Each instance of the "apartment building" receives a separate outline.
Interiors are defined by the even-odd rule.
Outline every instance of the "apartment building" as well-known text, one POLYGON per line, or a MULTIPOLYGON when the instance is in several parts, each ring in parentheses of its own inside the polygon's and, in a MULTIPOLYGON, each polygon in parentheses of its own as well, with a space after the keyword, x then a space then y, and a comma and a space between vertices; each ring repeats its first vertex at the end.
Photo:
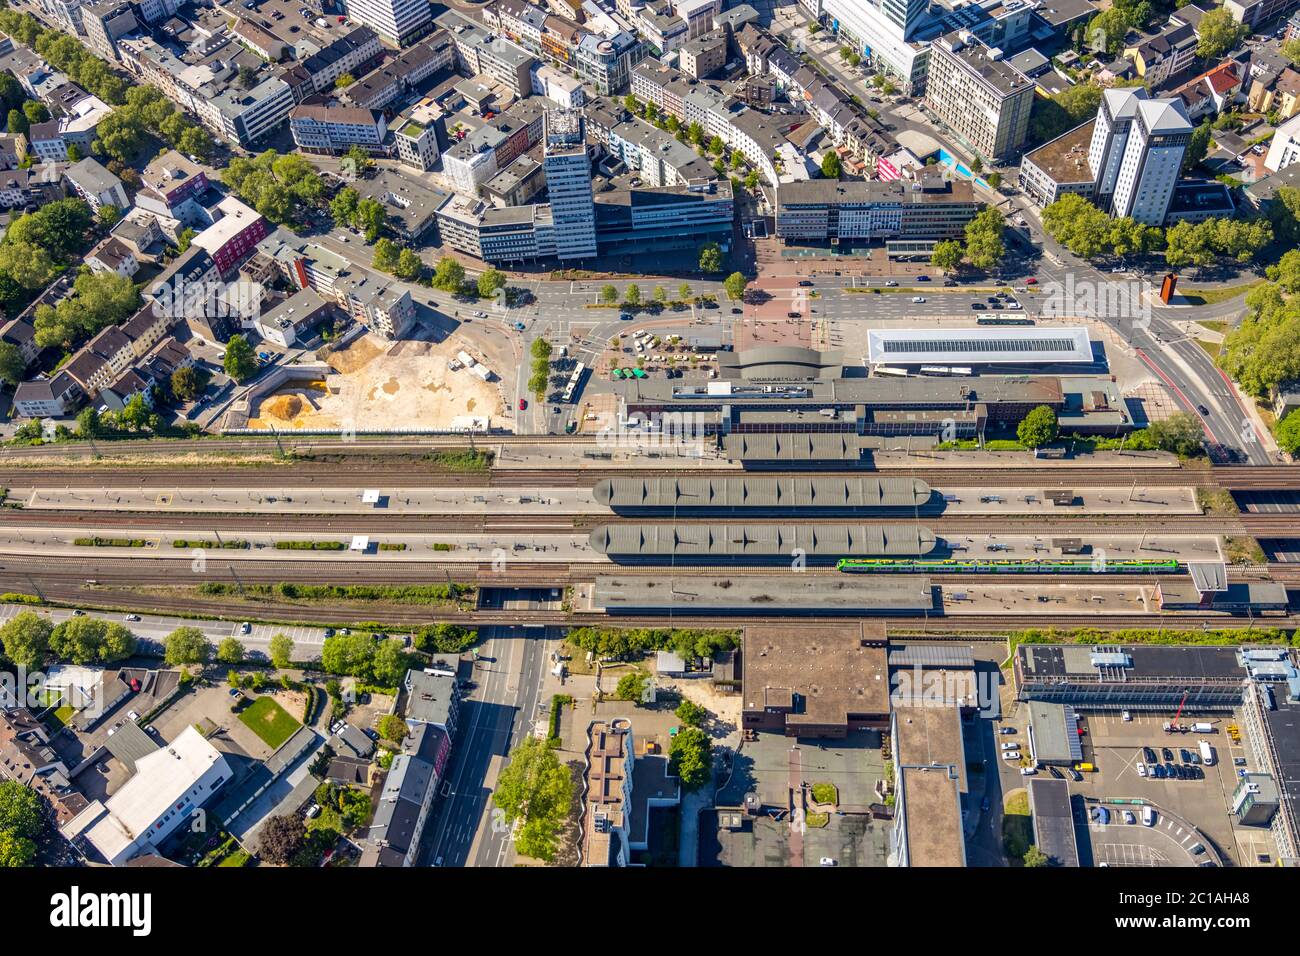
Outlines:
POLYGON ((1300 161, 1300 115, 1290 118, 1278 127, 1271 140, 1264 164, 1267 169, 1273 172, 1277 172, 1300 161))
POLYGON ((443 111, 432 101, 416 104, 396 117, 392 125, 397 156, 404 164, 423 171, 431 170, 441 155, 439 145, 438 128, 443 122, 443 111))
POLYGON ((925 97, 928 105, 976 154, 994 162, 1002 162, 1018 154, 1027 136, 1030 114, 1036 94, 1034 82, 1003 59, 1000 50, 986 45, 968 31, 945 34, 933 43, 925 97))
POLYGON ((349 18, 371 28, 385 44, 398 48, 406 46, 425 35, 432 29, 432 9, 427 0, 350 0, 347 7, 349 18))
POLYGON ((82 393, 79 385, 67 372, 60 370, 52 378, 43 376, 19 384, 14 391, 13 401, 15 410, 19 416, 33 418, 63 417, 80 402, 82 393))
POLYGON ((60 830, 64 836, 112 866, 124 865, 136 856, 151 852, 183 824, 190 824, 194 815, 234 774, 223 755, 193 727, 186 727, 173 741, 135 759, 136 772, 105 801, 96 800, 60 830))
POLYGON ((442 30, 408 48, 388 62, 360 78, 341 92, 340 98, 351 105, 365 109, 382 110, 407 94, 427 78, 439 70, 450 67, 455 61, 455 47, 450 36, 442 30))
MULTIPOLYGON (((573 71, 584 80, 592 83, 602 96, 626 91, 634 67, 648 55, 646 44, 626 30, 617 28, 606 34, 592 33, 572 20, 547 13, 539 7, 519 0, 496 0, 483 8, 483 20, 507 39, 554 65, 573 71)), ((450 30, 452 24, 465 21, 458 15, 450 12, 440 17, 438 22, 450 30)))
POLYGON ((122 210, 126 209, 130 204, 121 180, 93 158, 87 157, 68 168, 64 174, 64 178, 72 187, 76 194, 86 201, 96 213, 102 206, 114 206, 122 210))
POLYGON ((1159 33, 1123 50, 1123 56, 1132 62, 1138 74, 1149 88, 1156 88, 1189 67, 1195 60, 1199 41, 1193 24, 1172 20, 1159 33))
POLYGON ((1140 87, 1104 90, 1089 145, 1088 164, 1094 180, 1094 202, 1104 211, 1109 211, 1112 205, 1120 168, 1139 104, 1149 98, 1146 90, 1140 87))
POLYGON ((26 135, 20 133, 0 135, 0 170, 17 170, 28 152, 26 135))
POLYGON ((894 239, 945 239, 959 237, 979 209, 971 184, 966 181, 946 181, 936 175, 912 181, 849 181, 814 180, 784 183, 777 190, 776 236, 786 241, 817 242, 854 240, 879 241, 894 239))
POLYGON ((225 196, 210 213, 213 223, 192 237, 192 245, 205 250, 211 258, 219 275, 225 277, 236 271, 241 263, 250 256, 258 244, 269 232, 267 221, 258 213, 234 196, 225 196))
POLYGON ((714 31, 689 40, 681 46, 680 57, 682 72, 697 79, 704 79, 721 70, 727 61, 728 42, 726 34, 721 31, 714 31))
POLYGON ((1185 150, 1190 140, 1193 129, 1180 100, 1138 100, 1136 113, 1124 150, 1116 180, 1112 211, 1117 216, 1129 216, 1142 223, 1158 226, 1164 224, 1175 192, 1185 150))
POLYGON ((305 58, 298 65, 309 79, 311 92, 319 92, 333 88, 337 79, 344 74, 360 77, 379 56, 383 49, 377 34, 367 26, 359 26, 320 51, 305 58))
POLYGON ((415 308, 410 293, 395 281, 372 275, 349 274, 339 277, 334 286, 340 305, 357 321, 382 338, 391 341, 403 338, 415 322, 415 308))
POLYGON ((296 146, 304 152, 331 155, 342 153, 355 146, 374 152, 381 151, 388 131, 383 112, 364 108, 322 104, 301 104, 294 107, 290 114, 290 129, 296 146))
POLYGON ((99 57, 111 63, 116 63, 119 59, 117 42, 121 37, 139 30, 141 26, 135 15, 135 8, 132 3, 109 0, 102 3, 84 5, 80 8, 82 28, 84 32, 86 45, 99 57))

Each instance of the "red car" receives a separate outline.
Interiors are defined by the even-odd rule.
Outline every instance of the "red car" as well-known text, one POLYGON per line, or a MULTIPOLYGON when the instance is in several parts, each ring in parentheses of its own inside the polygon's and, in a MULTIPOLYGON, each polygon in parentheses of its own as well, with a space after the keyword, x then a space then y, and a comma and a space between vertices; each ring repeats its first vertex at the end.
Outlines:
POLYGON ((521 398, 518 403, 518 407, 519 411, 523 411, 527 409, 527 403, 526 399, 521 398))
POLYGON ((1039 282, 1035 277, 1030 277, 1026 279, 1026 285, 1035 285, 1039 282))

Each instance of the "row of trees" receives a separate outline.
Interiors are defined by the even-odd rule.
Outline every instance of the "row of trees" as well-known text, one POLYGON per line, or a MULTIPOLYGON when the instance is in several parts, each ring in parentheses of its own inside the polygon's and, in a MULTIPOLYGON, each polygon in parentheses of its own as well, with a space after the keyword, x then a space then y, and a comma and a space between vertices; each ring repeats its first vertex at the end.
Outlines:
POLYGON ((401 246, 389 239, 380 237, 375 244, 372 265, 377 270, 410 281, 418 280, 424 271, 424 264, 418 253, 407 247, 401 246))
POLYGON ((84 89, 113 106, 125 102, 128 89, 127 82, 111 70, 105 62, 94 55, 74 37, 59 31, 45 28, 33 16, 10 9, 0 9, 0 31, 10 36, 13 40, 34 50, 52 66, 66 75, 84 89))
POLYGON ((336 634, 326 639, 322 648, 321 662, 323 669, 332 674, 355 677, 364 682, 389 687, 397 687, 409 666, 410 656, 406 651, 402 641, 395 639, 378 640, 373 634, 363 632, 350 634, 336 634))
POLYGON ((1269 272, 1270 283, 1257 286, 1246 294, 1247 313, 1238 327, 1228 334, 1218 362, 1244 390, 1261 399, 1268 398, 1277 387, 1300 379, 1300 295, 1300 251, 1290 250, 1269 272))
POLYGON ((30 611, 22 611, 0 627, 0 641, 6 657, 16 666, 25 668, 29 672, 38 670, 51 660, 83 665, 112 663, 127 658, 135 652, 136 638, 124 625, 91 617, 74 617, 55 625, 46 618, 30 611))
POLYGON ((0 868, 13 868, 29 866, 35 859, 37 852, 36 840, 41 837, 46 825, 46 816, 41 797, 33 790, 16 780, 5 780, 0 783, 0 868))
MULTIPOLYGON (((1204 433, 1200 421, 1190 413, 1180 412, 1153 423, 1144 430, 1133 434, 1126 443, 1127 447, 1136 450, 1146 449, 1167 451, 1183 457, 1193 457, 1202 453, 1204 433)), ((1059 422, 1051 406, 1039 406, 1029 412, 1017 426, 1017 440, 1027 448, 1035 449, 1054 443, 1059 437, 1059 422)))
POLYGON ((1078 194, 1068 194, 1043 209, 1044 229, 1076 255, 1089 259, 1108 254, 1122 256, 1163 251, 1169 266, 1176 268, 1189 265, 1205 266, 1219 259, 1231 259, 1242 263, 1251 261, 1274 241, 1273 222, 1264 218, 1214 218, 1195 223, 1180 221, 1166 230, 1140 223, 1130 217, 1112 218, 1078 194))

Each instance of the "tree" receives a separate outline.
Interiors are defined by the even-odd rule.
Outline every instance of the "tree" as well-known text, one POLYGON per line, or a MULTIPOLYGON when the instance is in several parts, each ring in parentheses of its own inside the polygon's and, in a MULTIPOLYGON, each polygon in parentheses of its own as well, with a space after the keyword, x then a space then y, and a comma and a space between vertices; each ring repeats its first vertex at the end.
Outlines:
POLYGON ((364 198, 357 203, 356 220, 357 225, 362 231, 367 243, 374 243, 381 234, 386 222, 387 215, 383 205, 376 200, 369 198, 364 198))
POLYGON ((8 342, 0 342, 0 379, 13 387, 21 383, 26 367, 26 363, 18 347, 8 342))
POLYGON ((342 90, 356 82, 355 77, 350 73, 343 73, 335 80, 335 90, 342 90))
POLYGON ((1286 40, 1280 47, 1280 51, 1293 65, 1300 66, 1300 38, 1286 40))
POLYGON ((972 161, 970 169, 973 174, 978 176, 984 170, 984 163, 981 156, 977 154, 972 161))
POLYGON ((1000 187, 1003 181, 1001 173, 995 171, 989 173, 984 177, 985 181, 990 188, 997 191, 1000 187))
POLYGON ((44 663, 49 651, 50 636, 54 627, 50 621, 30 611, 22 611, 0 627, 0 642, 5 654, 14 665, 30 672, 38 670, 44 663))
POLYGON ((358 177, 373 168, 375 164, 369 153, 359 145, 353 145, 343 154, 343 159, 346 169, 350 163, 350 167, 358 177))
POLYGON ((1046 854, 1035 845, 1031 845, 1023 857, 1024 866, 1029 867, 1046 867, 1049 863, 1049 859, 1046 854))
POLYGON ((271 660, 274 666, 279 669, 289 668, 295 645, 293 639, 282 633, 278 633, 270 639, 268 650, 271 660))
POLYGON ((679 285, 678 292, 680 300, 688 302, 693 299, 692 290, 689 283, 684 282, 679 285))
POLYGON ((569 811, 573 795, 573 783, 569 769, 561 764, 556 754, 541 738, 529 737, 511 754, 509 764, 501 771, 492 800, 502 812, 506 824, 513 827, 519 820, 521 824, 516 834, 516 849, 524 855, 543 860, 553 859, 560 825, 569 811))
POLYGON ((641 292, 638 285, 634 284, 630 284, 625 291, 624 296, 624 302, 630 306, 639 306, 641 303, 641 292))
POLYGON ((243 662, 245 655, 245 647, 238 639, 232 636, 228 636, 219 643, 216 653, 216 658, 219 662, 227 664, 237 664, 243 662))
POLYGON ((424 263, 417 252, 409 248, 402 248, 399 254, 395 272, 398 277, 410 281, 417 281, 424 271, 424 263))
POLYGON ((82 665, 111 663, 128 657, 135 652, 136 638, 123 624, 90 617, 73 617, 55 626, 50 636, 50 650, 58 659, 82 665))
POLYGON ((465 269, 458 260, 449 256, 445 256, 436 263, 432 282, 434 287, 449 293, 460 294, 465 281, 465 269))
POLYGON ((547 339, 539 337, 533 341, 530 347, 530 354, 534 360, 548 361, 553 353, 553 347, 547 339))
POLYGON ((393 274, 397 268, 400 254, 400 250, 397 244, 386 238, 380 238, 375 244, 372 264, 375 269, 382 272, 393 274))
POLYGON ((17 868, 30 866, 35 858, 37 850, 34 842, 6 831, 0 830, 0 868, 17 868))
POLYGON ((401 640, 390 639, 377 642, 371 664, 372 679, 381 686, 397 688, 408 669, 408 656, 401 640))
POLYGON ((328 673, 357 677, 369 680, 373 674, 373 662, 375 651, 375 640, 372 635, 365 633, 355 633, 350 635, 336 634, 326 638, 322 647, 321 662, 323 669, 328 673))
POLYGON ((409 728, 403 719, 394 714, 385 714, 377 721, 376 728, 384 739, 400 744, 409 733, 409 728))
POLYGON ((303 848, 306 841, 306 828, 303 818, 296 814, 286 814, 272 817, 265 821, 260 830, 257 854, 264 861, 278 865, 288 865, 303 848))
POLYGON ((39 836, 44 828, 45 815, 41 797, 33 790, 15 780, 0 781, 0 832, 5 832, 21 838, 34 839, 39 836))
POLYGON ((1050 406, 1043 405, 1031 410, 1019 424, 1017 430, 1017 437, 1021 444, 1034 449, 1055 441, 1058 433, 1058 424, 1056 414, 1050 406))
POLYGON ((640 703, 648 682, 647 676, 639 672, 634 671, 623 675, 617 683, 614 695, 617 700, 640 703))
POLYGON ((599 295, 600 303, 608 305, 612 305, 618 303, 618 290, 613 284, 604 284, 601 289, 599 295))
POLYGON ((1198 40, 1197 55, 1206 59, 1214 59, 1223 55, 1235 47, 1243 35, 1243 27, 1234 19, 1229 11, 1221 6, 1206 12, 1197 26, 1198 40))
POLYGON ((719 136, 715 135, 710 140, 707 148, 710 153, 720 156, 725 152, 725 143, 719 136))
POLYGON ((838 180, 842 172, 842 162, 837 152, 832 149, 828 149, 824 154, 820 166, 822 176, 828 179, 838 180))
POLYGON ((1159 449, 1185 457, 1194 457, 1202 451, 1204 435, 1204 429, 1199 419, 1187 412, 1178 412, 1165 419, 1154 422, 1148 428, 1148 435, 1159 449))
POLYGON ((1102 89, 1090 81, 1077 84, 1047 98, 1036 97, 1032 105, 1029 130, 1031 140, 1040 143, 1051 140, 1096 115, 1101 99, 1102 89))
POLYGON ((35 124, 47 122, 51 118, 49 111, 43 103, 35 100, 27 100, 23 105, 22 109, 26 118, 30 124, 35 124))
POLYGON ((492 298, 496 296, 497 292, 506 286, 506 278, 503 272, 490 267, 481 273, 477 281, 477 289, 481 298, 492 298))
POLYGON ((256 357, 252 347, 244 336, 238 334, 233 336, 227 343, 223 366, 226 374, 239 383, 244 382, 254 374, 257 368, 256 357))
POLYGON ((683 698, 674 712, 676 717, 689 727, 702 727, 708 718, 708 712, 704 707, 688 699, 683 698))
POLYGON ((702 145, 704 138, 704 132, 703 128, 699 122, 694 121, 689 124, 687 131, 687 137, 691 144, 697 146, 702 145))
POLYGON ((194 401, 202 390, 202 384, 198 373, 193 366, 183 366, 175 370, 170 377, 170 387, 172 395, 179 401, 194 401))
POLYGON ((212 656, 212 645, 198 628, 190 626, 181 626, 169 634, 164 640, 164 660, 168 665, 175 666, 194 664, 206 664, 212 656))
POLYGON ((669 773, 679 778, 682 788, 688 792, 698 790, 712 779, 712 743, 707 734, 699 727, 689 726, 680 729, 671 741, 669 756, 669 773))
POLYGON ((623 97, 623 107, 629 112, 636 114, 641 113, 641 105, 638 99, 633 94, 629 93, 623 97))
POLYGON ((139 431, 145 428, 152 419, 152 413, 145 400, 143 393, 137 392, 131 396, 122 410, 118 412, 117 420, 121 426, 131 431, 139 431))
POLYGON ((961 264, 964 256, 962 244, 955 240, 944 240, 936 243, 931 259, 931 264, 945 272, 957 271, 961 264))
POLYGON ((7 119, 7 129, 10 134, 21 134, 25 136, 29 133, 30 124, 25 114, 20 109, 11 109, 8 114, 7 119))
POLYGON ((661 306, 667 302, 667 291, 660 285, 656 285, 652 292, 652 300, 657 304, 661 306))
POLYGON ((1000 262, 1006 252, 1003 240, 1005 221, 1000 211, 989 206, 974 217, 965 227, 966 246, 965 251, 966 259, 977 269, 988 269, 1000 262))
POLYGON ((724 288, 729 298, 733 301, 737 301, 742 300, 747 286, 747 281, 745 277, 742 273, 737 271, 730 274, 724 282, 724 288))
POLYGON ((1067 194, 1043 209, 1043 224, 1047 233, 1075 254, 1086 259, 1096 258, 1110 249, 1111 220, 1107 215, 1087 200, 1076 194, 1067 194))
POLYGON ((1202 122, 1194 129, 1184 153, 1181 171, 1181 175, 1188 176, 1204 160, 1207 155, 1213 131, 1209 120, 1202 122))
POLYGON ((344 187, 335 195, 330 204, 331 215, 336 224, 350 226, 355 224, 360 197, 357 191, 350 187, 344 187))
POLYGON ((471 647, 477 640, 477 631, 460 625, 444 622, 440 622, 420 629, 415 635, 413 641, 415 647, 419 650, 459 654, 471 647))
POLYGON ((700 249, 699 260, 699 270, 707 273, 717 273, 722 271, 723 263, 721 249, 717 243, 711 242, 706 244, 700 249))
POLYGON ((78 434, 86 438, 98 437, 103 431, 103 424, 98 410, 92 405, 82 409, 78 414, 76 418, 78 434))

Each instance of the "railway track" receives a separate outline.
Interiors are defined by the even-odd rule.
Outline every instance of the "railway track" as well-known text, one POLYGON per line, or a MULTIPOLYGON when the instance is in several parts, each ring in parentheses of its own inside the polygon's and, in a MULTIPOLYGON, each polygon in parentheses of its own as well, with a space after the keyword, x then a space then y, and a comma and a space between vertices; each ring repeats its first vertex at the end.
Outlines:
POLYGON ((248 486, 263 482, 372 486, 390 483, 436 487, 461 486, 476 480, 494 487, 531 486, 589 486, 604 478, 737 476, 784 478, 890 476, 918 478, 941 490, 945 487, 1008 487, 1081 488, 1100 485, 1150 487, 1213 487, 1234 490, 1300 490, 1300 468, 1289 466, 1190 467, 1039 465, 1023 467, 926 467, 838 470, 750 470, 688 467, 666 467, 652 461, 634 469, 591 466, 544 468, 495 467, 486 472, 454 470, 406 456, 363 461, 290 460, 277 464, 255 465, 219 464, 100 467, 70 464, 52 455, 50 466, 8 467, 0 454, 0 483, 8 487, 40 485, 166 485, 248 486))
MULTIPOLYGON (((286 535, 311 533, 372 534, 482 533, 563 534, 586 533, 601 525, 792 524, 833 527, 851 519, 845 516, 773 516, 734 511, 724 515, 670 514, 631 516, 604 513, 575 515, 543 514, 493 514, 489 515, 382 513, 333 514, 196 512, 165 510, 117 511, 26 508, 0 512, 0 526, 82 529, 135 529, 187 531, 211 535, 216 528, 224 532, 269 532, 286 535)), ((1300 537, 1300 515, 1248 513, 1231 516, 1199 515, 1001 515, 993 516, 928 514, 908 511, 891 514, 852 515, 852 522, 867 525, 898 525, 915 521, 941 534, 999 534, 1036 533, 1066 536, 1081 533, 1161 533, 1246 534, 1269 537, 1300 537)))

